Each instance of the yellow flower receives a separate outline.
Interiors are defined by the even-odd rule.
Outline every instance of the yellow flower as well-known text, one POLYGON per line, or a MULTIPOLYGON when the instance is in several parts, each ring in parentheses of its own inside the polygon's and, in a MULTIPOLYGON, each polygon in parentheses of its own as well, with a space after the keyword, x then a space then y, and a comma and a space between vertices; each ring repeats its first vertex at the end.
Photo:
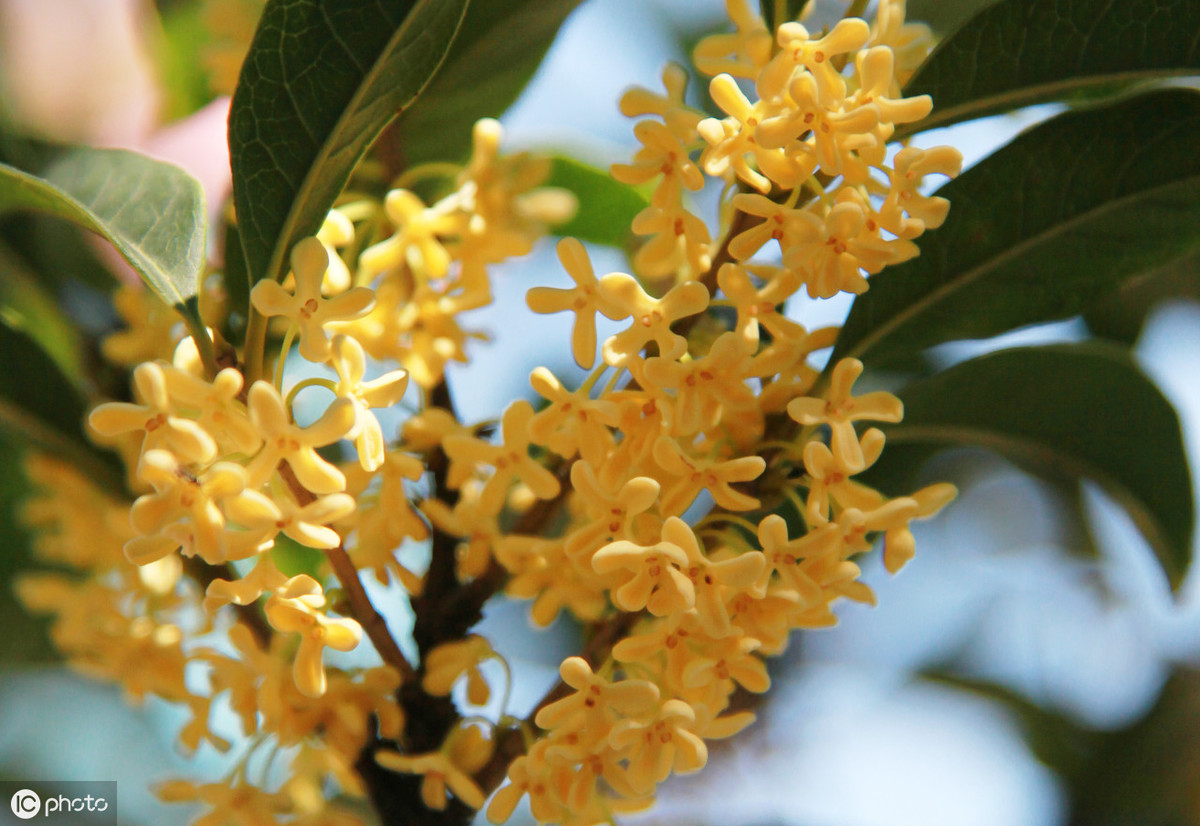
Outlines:
MULTIPOLYGON (((765 693, 770 688, 770 679, 764 661, 754 653, 761 647, 759 641, 750 637, 741 636, 725 638, 708 643, 705 647, 704 655, 694 657, 685 667, 681 676, 684 686, 693 690, 709 690, 713 699, 726 697, 731 690, 730 681, 753 693, 765 693)), ((711 707, 717 705, 705 703, 711 707)))
POLYGON ((531 387, 552 404, 533 415, 529 425, 529 434, 534 443, 544 445, 565 458, 570 458, 579 453, 590 463, 598 466, 614 444, 611 429, 619 425, 619 408, 614 402, 602 399, 592 400, 584 389, 569 393, 559 380, 545 367, 537 367, 530 376, 531 387))
POLYGON ((180 325, 181 316, 152 292, 140 285, 123 285, 114 292, 112 298, 113 306, 126 325, 125 329, 109 334, 101 344, 101 351, 107 361, 120 366, 131 366, 161 358, 169 354, 179 336, 176 332, 180 325))
POLYGON ((217 445, 212 436, 198 423, 178 415, 179 411, 169 395, 166 370, 174 370, 153 362, 146 362, 136 368, 133 375, 134 389, 140 404, 113 402, 98 405, 89 416, 89 425, 104 436, 113 436, 132 431, 143 430, 142 452, 165 447, 189 463, 207 464, 217 456, 217 445))
POLYGON ((319 592, 319 586, 316 592, 286 598, 276 594, 269 598, 264 609, 271 626, 280 632, 301 634, 293 670, 293 679, 298 690, 307 697, 320 697, 325 693, 327 682, 322 659, 323 648, 330 647, 343 652, 357 647, 362 635, 361 625, 349 618, 331 619, 319 610, 326 600, 319 592))
POLYGON ((486 639, 478 635, 471 634, 461 640, 445 643, 434 648, 427 656, 424 664, 425 674, 421 685, 431 696, 444 696, 449 695, 455 682, 465 674, 467 678, 467 698, 474 705, 485 705, 490 697, 490 690, 479 668, 480 664, 486 660, 499 658, 486 639))
POLYGON ((635 124, 634 135, 643 146, 634 155, 633 164, 615 164, 610 167, 610 174, 618 181, 632 185, 640 185, 662 175, 651 197, 651 204, 660 208, 681 204, 683 187, 694 192, 703 189, 704 177, 688 155, 688 148, 682 141, 679 135, 666 126, 655 121, 646 120, 635 124))
POLYGON ((486 797, 472 777, 490 760, 494 747, 494 740, 478 725, 468 725, 453 731, 440 751, 421 755, 405 755, 391 751, 378 751, 374 757, 379 765, 396 772, 422 775, 421 795, 426 807, 441 812, 447 805, 447 789, 466 805, 475 809, 483 808, 486 797))
MULTIPOLYGON (((801 285, 800 279, 788 270, 780 270, 760 288, 754 285, 746 268, 729 262, 718 270, 718 284, 727 299, 736 307, 738 315, 735 330, 747 351, 752 353, 758 348, 760 324, 769 331, 773 340, 802 340, 807 336, 804 327, 786 318, 778 309, 801 285)), ((739 198, 762 198, 754 195, 735 196, 735 205, 739 198)), ((743 211, 750 212, 752 208, 742 205, 743 211)), ((772 220, 764 222, 760 227, 772 224, 772 220)))
POLYGON ((419 197, 406 190, 391 190, 385 196, 384 209, 388 219, 398 228, 392 237, 363 251, 359 263, 364 272, 372 276, 395 269, 405 263, 421 281, 436 280, 446 275, 452 257, 440 240, 438 236, 459 235, 463 230, 464 218, 455 211, 439 210, 436 206, 428 209, 419 197))
POLYGON ((731 510, 750 510, 759 506, 759 500, 733 489, 730 483, 750 481, 758 477, 765 468, 765 460, 758 456, 746 456, 724 461, 717 459, 704 459, 688 456, 673 438, 663 435, 655 442, 653 450, 654 459, 662 469, 676 479, 666 487, 661 500, 661 509, 665 514, 678 515, 685 511, 702 489, 707 489, 718 506, 731 510))
POLYGON ((486 513, 494 514, 501 511, 510 482, 515 478, 523 482, 540 498, 548 499, 558 495, 560 485, 556 476, 528 455, 529 438, 528 427, 534 415, 532 407, 527 401, 521 400, 509 405, 502 420, 503 445, 493 445, 472 437, 452 436, 446 438, 444 448, 452 464, 451 476, 455 475, 454 465, 460 468, 478 465, 491 465, 495 470, 485 484, 480 496, 480 504, 486 513))
POLYGON ((627 481, 614 491, 602 485, 590 463, 585 460, 576 462, 571 469, 570 478, 575 493, 584 502, 589 520, 569 533, 566 540, 566 552, 573 557, 585 556, 582 562, 590 564, 591 554, 603 544, 622 539, 632 540, 637 538, 636 520, 657 503, 660 487, 658 482, 648 477, 636 477, 627 481))
POLYGON ((547 730, 571 729, 587 734, 590 730, 603 727, 600 722, 616 719, 616 715, 634 716, 649 712, 656 706, 660 696, 659 688, 651 681, 634 679, 610 680, 595 674, 587 661, 580 657, 569 657, 560 665, 560 675, 563 682, 574 689, 573 693, 540 709, 535 718, 536 725, 547 730))
POLYGON ((622 273, 611 273, 600 280, 600 293, 617 310, 610 317, 617 319, 633 318, 633 324, 628 328, 607 339, 603 346, 603 355, 606 362, 614 367, 625 366, 639 356, 642 347, 651 340, 656 341, 661 357, 674 359, 680 356, 687 350, 687 340, 670 329, 672 324, 682 318, 702 312, 708 306, 709 296, 704 285, 694 281, 676 285, 660 299, 651 298, 633 276, 622 273))
POLYGON ((493 548, 505 534, 500 529, 496 515, 485 511, 479 503, 477 486, 463 491, 452 509, 443 502, 436 499, 426 499, 420 503, 421 510, 435 527, 443 532, 463 539, 456 550, 456 573, 460 580, 472 579, 485 573, 493 557, 493 548))
POLYGON ((924 195, 919 191, 925 175, 938 174, 953 178, 961 172, 962 156, 958 150, 947 146, 924 149, 909 146, 900 150, 893 160, 894 169, 888 171, 890 185, 885 200, 879 211, 880 223, 885 229, 902 238, 915 238, 926 230, 940 227, 948 214, 949 201, 941 197, 924 195))
POLYGON ((672 435, 689 436, 698 432, 714 430, 721 421, 723 413, 754 408, 754 393, 745 383, 751 363, 746 353, 743 339, 735 333, 725 333, 718 337, 705 357, 682 362, 657 357, 648 359, 645 365, 645 376, 655 387, 676 390, 672 435))
POLYGON ((860 483, 853 481, 849 477, 872 465, 881 455, 885 440, 882 432, 872 427, 858 441, 863 458, 862 467, 850 467, 840 461, 824 443, 814 440, 805 445, 803 456, 804 465, 809 475, 808 483, 807 516, 811 524, 822 524, 829 520, 834 501, 842 509, 851 507, 868 510, 884 502, 884 497, 876 491, 860 483))
POLYGON ((193 822, 197 826, 275 826, 278 822, 278 817, 288 812, 289 808, 286 797, 279 793, 269 793, 243 780, 233 784, 223 783, 197 784, 182 780, 171 780, 158 784, 155 790, 158 798, 166 802, 187 802, 198 801, 208 807, 208 811, 193 822))
POLYGON ((590 368, 594 362, 596 342, 595 315, 597 311, 614 320, 620 318, 621 308, 603 295, 586 251, 582 244, 574 238, 563 238, 557 245, 557 253, 561 263, 576 284, 575 288, 567 289, 536 287, 527 292, 527 303, 532 311, 538 313, 554 313, 569 310, 576 314, 572 334, 572 354, 581 367, 590 368))
POLYGON ((716 639, 727 637, 733 632, 726 603, 731 594, 755 584, 765 567, 765 558, 761 552, 751 551, 723 559, 710 558, 702 549, 691 528, 678 517, 669 517, 663 525, 662 539, 684 550, 687 557, 685 572, 693 584, 697 614, 701 625, 706 634, 716 639))
POLYGON ((761 122, 772 114, 772 110, 763 102, 751 103, 729 74, 721 74, 710 82, 710 92, 715 102, 730 116, 722 120, 711 118, 701 121, 697 129, 708 144, 701 156, 700 166, 711 175, 719 176, 731 169, 736 176, 763 194, 770 192, 772 182, 789 189, 799 186, 810 174, 794 159, 788 156, 780 149, 763 147, 756 138, 756 130, 761 122), (757 164, 757 170, 747 161, 747 156, 752 156, 757 164))
POLYGON ((241 372, 234 368, 225 368, 210 382, 179 369, 164 370, 164 375, 170 396, 184 406, 200 411, 196 422, 221 442, 246 455, 252 455, 261 445, 261 438, 250 421, 245 406, 239 399, 244 381, 241 372))
MULTIPOLYGON (((327 525, 346 518, 356 510, 356 499, 344 493, 334 493, 317 497, 310 503, 300 506, 287 495, 278 496, 274 499, 265 499, 269 506, 265 511, 273 527, 298 543, 311 548, 328 549, 338 547, 341 543, 341 535, 327 525)), ((228 511, 233 518, 238 511, 238 506, 232 504, 228 511)), ((256 509, 254 515, 261 517, 264 512, 256 509)))
POLYGON ((829 298, 842 291, 858 294, 866 291, 868 285, 860 270, 875 274, 886 266, 913 258, 920 252, 915 245, 904 239, 885 240, 878 235, 878 227, 865 206, 847 195, 822 218, 811 212, 805 212, 796 242, 785 251, 783 262, 785 266, 801 275, 807 286, 808 296, 815 298, 829 298))
POLYGON ((282 398, 271 384, 259 380, 249 390, 249 410, 251 418, 264 440, 264 447, 246 468, 251 486, 258 487, 267 481, 281 461, 287 461, 301 483, 310 491, 318 494, 339 492, 345 488, 345 477, 338 469, 318 455, 316 448, 338 441, 350 431, 356 420, 355 406, 350 400, 341 398, 332 403, 321 418, 305 429, 291 423, 282 398))
POLYGON ((544 757, 545 741, 536 742, 529 755, 518 757, 509 767, 507 776, 510 783, 497 791, 487 809, 486 814, 489 821, 495 824, 503 823, 509 818, 522 798, 528 794, 533 817, 540 822, 552 822, 562 818, 563 807, 552 792, 545 773, 547 768, 544 757))
POLYGON ((865 467, 865 457, 852 423, 861 420, 900 422, 903 416, 903 405, 897 397, 884 391, 877 391, 858 396, 851 396, 852 386, 863 371, 863 364, 856 359, 849 358, 840 360, 834 368, 826 399, 803 397, 792 400, 788 405, 788 415, 802 425, 828 425, 831 430, 831 448, 840 465, 849 471, 856 472, 865 467))
MULTIPOLYGON (((881 46, 863 50, 856 55, 855 66, 860 82, 859 88, 848 101, 849 106, 872 106, 878 109, 881 123, 891 125, 916 122, 928 116, 933 108, 932 99, 928 94, 906 99, 892 92, 895 87, 895 56, 892 48, 881 46)), ((891 129, 879 136, 885 140, 891 137, 891 129)))
POLYGON ((693 51, 693 61, 698 69, 708 75, 724 73, 746 78, 755 78, 770 59, 772 51, 772 36, 761 17, 753 11, 746 0, 725 0, 726 12, 736 26, 736 32, 710 35, 700 40, 693 51))
POLYGON ((778 27, 776 39, 780 49, 759 75, 756 82, 756 91, 763 100, 780 97, 797 74, 810 73, 817 82, 822 102, 833 101, 845 94, 845 83, 832 63, 834 58, 861 48, 867 43, 870 35, 869 25, 863 20, 856 18, 845 18, 837 23, 828 33, 817 39, 812 39, 807 29, 799 22, 786 22, 778 27))
POLYGON ((271 593, 283 596, 310 594, 320 591, 320 586, 314 578, 304 574, 289 578, 280 572, 269 554, 262 554, 252 570, 238 580, 214 579, 207 587, 203 606, 210 614, 227 604, 244 605, 253 604, 263 593, 271 593))
POLYGON ((701 219, 678 204, 668 204, 662 207, 652 205, 640 212, 630 225, 635 234, 652 236, 635 254, 633 263, 636 271, 649 278, 653 278, 677 274, 686 266, 689 270, 687 277, 697 277, 709 268, 711 261, 711 238, 707 227, 701 219))
POLYGON ((654 718, 645 722, 626 718, 615 724, 609 738, 613 747, 627 752, 630 756, 628 779, 635 788, 644 793, 648 792, 674 772, 680 774, 695 772, 704 767, 707 761, 707 748, 704 742, 690 727, 696 723, 696 713, 690 705, 680 699, 670 699, 663 703, 654 718))
POLYGON ((931 29, 925 24, 905 22, 906 10, 906 0, 880 0, 867 46, 890 46, 895 55, 896 61, 894 90, 899 91, 908 81, 933 48, 934 40, 931 29))
POLYGON ((291 259, 295 280, 295 294, 288 293, 277 281, 261 280, 250 293, 253 307, 266 316, 284 316, 297 326, 300 338, 299 351, 304 358, 316 362, 323 362, 329 356, 330 340, 324 325, 332 321, 343 321, 359 317, 367 312, 374 300, 374 292, 364 287, 356 287, 333 297, 325 298, 322 294, 322 284, 329 265, 329 252, 317 238, 309 237, 298 242, 293 249, 291 259))
MULTIPOLYGON (((223 501, 240 496, 246 487, 247 477, 242 466, 228 462, 217 463, 200 476, 195 476, 179 462, 178 458, 166 450, 153 449, 143 455, 138 468, 139 477, 154 486, 155 491, 139 498, 132 506, 130 516, 133 527, 143 537, 159 535, 168 522, 185 519, 195 546, 191 550, 212 565, 226 561, 225 516, 220 506, 223 501)), ((125 550, 135 564, 153 562, 178 547, 177 536, 172 536, 164 543, 131 542, 125 550)), ((262 540, 260 536, 255 538, 254 546, 262 540)))
POLYGON ((629 541, 621 540, 605 546, 596 552, 592 558, 592 567, 598 574, 605 575, 620 571, 626 573, 625 581, 612 590, 612 600, 622 611, 633 612, 645 609, 658 617, 685 611, 694 605, 695 595, 693 584, 683 571, 688 562, 687 554, 677 545, 666 540, 649 546, 641 546, 629 541))
MULTIPOLYGON (((899 571, 915 554, 915 540, 907 524, 889 527, 885 534, 883 558, 886 569, 893 574, 899 571)), ((936 483, 911 494, 909 498, 917 502, 917 509, 914 518, 927 518, 933 515, 957 496, 957 490, 954 485, 947 483, 936 483)))
POLYGON ((338 376, 336 391, 338 397, 348 399, 353 403, 356 419, 353 427, 345 437, 354 440, 361 465, 365 470, 374 471, 384 463, 386 446, 381 426, 369 409, 390 407, 400 402, 408 383, 408 374, 401 370, 395 370, 369 382, 362 382, 365 371, 365 355, 360 344, 350 336, 334 335, 330 360, 338 376))
POLYGON ((659 94, 640 87, 632 87, 622 94, 619 104, 621 113, 627 117, 636 117, 644 115, 656 115, 662 118, 671 132, 689 142, 696 134, 696 126, 703 117, 702 113, 685 104, 685 95, 688 78, 687 72, 681 65, 671 62, 664 67, 662 78, 666 94, 659 94))
POLYGON ((854 106, 850 101, 828 101, 820 99, 816 80, 812 74, 802 73, 792 80, 788 92, 793 103, 782 114, 764 119, 755 131, 756 137, 765 148, 781 148, 800 163, 806 177, 817 169, 829 176, 840 176, 855 160, 855 152, 878 146, 882 142, 875 132, 880 120, 879 107, 871 105, 854 106), (797 141, 802 135, 807 135, 806 139, 797 141))

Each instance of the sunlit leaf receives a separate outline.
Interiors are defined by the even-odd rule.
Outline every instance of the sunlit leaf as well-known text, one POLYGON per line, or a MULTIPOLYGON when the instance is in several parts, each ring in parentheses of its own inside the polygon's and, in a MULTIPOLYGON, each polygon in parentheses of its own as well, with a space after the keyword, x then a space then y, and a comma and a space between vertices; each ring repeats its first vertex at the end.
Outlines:
POLYGON ((199 183, 180 168, 127 150, 77 148, 65 152, 39 177, 0 163, 0 213, 16 209, 34 210, 64 218, 105 237, 164 301, 180 310, 194 330, 200 327, 196 301, 200 273, 204 265, 206 226, 204 195, 199 183))
POLYGON ((649 204, 649 199, 641 192, 612 178, 608 173, 569 158, 556 157, 545 185, 564 188, 575 194, 579 203, 578 211, 570 221, 553 228, 556 234, 575 237, 581 240, 622 248, 631 238, 630 225, 634 217, 649 204))

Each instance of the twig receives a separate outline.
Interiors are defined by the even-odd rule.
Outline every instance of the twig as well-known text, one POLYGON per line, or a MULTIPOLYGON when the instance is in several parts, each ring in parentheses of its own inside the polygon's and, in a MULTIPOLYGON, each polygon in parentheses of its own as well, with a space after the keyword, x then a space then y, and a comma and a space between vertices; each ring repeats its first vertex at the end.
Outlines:
MULTIPOLYGON (((355 619, 360 623, 385 663, 397 669, 406 684, 416 679, 416 672, 406 658, 390 633, 384 619, 375 609, 363 586, 357 569, 347 555, 343 543, 325 552, 343 588, 355 619)), ((287 461, 282 461, 278 469, 301 507, 316 500, 316 496, 301 485, 287 461)))
MULTIPOLYGON (((228 564, 212 565, 207 564, 197 557, 184 557, 184 569, 192 579, 206 588, 216 579, 235 580, 239 577, 228 564)), ((256 603, 244 605, 233 604, 238 620, 244 624, 253 635, 257 643, 264 648, 268 647, 273 631, 256 603)))

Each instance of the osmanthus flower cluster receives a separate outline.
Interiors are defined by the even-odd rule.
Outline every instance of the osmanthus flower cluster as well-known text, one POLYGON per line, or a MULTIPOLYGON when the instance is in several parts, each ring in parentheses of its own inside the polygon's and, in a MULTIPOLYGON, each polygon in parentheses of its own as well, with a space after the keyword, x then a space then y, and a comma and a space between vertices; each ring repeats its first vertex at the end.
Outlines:
MULTIPOLYGON (((529 252, 536 239, 575 207, 567 193, 539 186, 549 167, 530 156, 502 156, 497 122, 479 122, 469 164, 409 169, 381 202, 343 203, 318 234, 294 245, 288 277, 255 285, 250 306, 276 326, 279 357, 268 380, 249 374, 244 351, 207 375, 190 339, 175 344, 161 313, 125 298, 128 328, 106 348, 117 363, 133 364, 133 399, 96 406, 88 421, 99 438, 123 446, 136 498, 131 504, 49 459, 34 459, 29 474, 47 492, 25 506, 45 559, 91 573, 90 577, 30 576, 20 590, 30 607, 56 614, 55 640, 79 667, 190 708, 183 744, 229 747, 210 708, 219 701, 233 711, 251 748, 227 784, 168 783, 160 791, 166 799, 202 801, 211 822, 354 823, 357 816, 326 801, 330 778, 344 794, 381 794, 363 779, 384 772, 420 779, 420 801, 431 811, 465 804, 502 823, 525 796, 539 822, 596 823, 650 804, 661 781, 705 766, 708 740, 730 737, 754 719, 731 708, 735 693, 769 689, 764 658, 784 651, 791 631, 830 626, 838 599, 874 602, 856 561, 882 536, 884 564, 894 573, 915 553, 911 521, 931 516, 955 495, 945 483, 892 499, 856 480, 882 454, 885 436, 870 423, 900 421, 902 404, 889 393, 856 389, 863 365, 848 358, 819 371, 812 357, 836 342, 836 328, 810 330, 783 312, 793 295, 822 298, 869 289, 869 275, 919 254, 913 239, 942 223, 949 204, 922 193, 925 175, 956 175, 961 159, 954 149, 888 146, 897 126, 925 118, 933 102, 903 96, 901 85, 929 48, 927 29, 904 22, 904 0, 882 0, 875 23, 849 17, 820 32, 790 21, 771 33, 743 0, 727 0, 735 30, 702 40, 694 55, 725 118, 707 118, 686 103, 687 71, 668 66, 662 93, 634 88, 620 100, 642 148, 611 174, 652 194, 631 228, 644 238, 627 273, 597 275, 581 242, 564 237, 556 249, 573 287, 535 287, 526 297, 534 313, 571 313, 570 351, 589 376, 574 390, 543 366, 529 378, 539 403, 515 400, 497 422, 460 422, 447 399, 445 365, 468 360, 463 314, 492 302, 491 265, 529 252), (564 611, 591 628, 594 644, 561 665, 561 682, 527 720, 452 714, 433 738, 412 717, 465 681, 468 706, 489 702, 488 663, 504 661, 455 606, 477 605, 499 590, 532 603, 533 621, 546 626, 564 611), (362 586, 365 574, 406 591, 416 613, 420 662, 409 663, 362 586), (272 791, 250 783, 252 757, 263 742, 287 749, 291 779, 272 791), (689 196, 713 182, 726 187, 719 218, 711 225, 694 211, 689 196), (366 633, 383 664, 333 668, 326 652, 355 650, 366 633), (411 383, 422 397, 393 440, 376 414, 404 404, 411 383), (397 557, 403 543, 429 541, 434 553, 428 572, 397 557), (301 572, 285 562, 296 545, 321 551, 325 564, 301 572), (440 180, 445 196, 428 204, 416 192, 426 175, 440 180), (618 324, 616 333, 598 341, 596 313, 618 324), (288 385, 284 371, 305 362, 311 376, 288 385)), ((220 329, 226 303, 211 299, 206 320, 220 329)))

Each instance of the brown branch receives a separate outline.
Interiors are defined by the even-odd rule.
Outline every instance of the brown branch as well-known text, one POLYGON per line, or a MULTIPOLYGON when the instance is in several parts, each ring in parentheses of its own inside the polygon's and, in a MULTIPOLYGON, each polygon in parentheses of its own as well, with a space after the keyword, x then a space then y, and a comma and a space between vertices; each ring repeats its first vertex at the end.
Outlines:
MULTIPOLYGON (((411 600, 415 618, 413 636, 422 660, 439 642, 464 634, 448 635, 440 628, 446 612, 443 605, 459 588, 456 567, 456 550, 460 539, 444 531, 435 523, 431 525, 431 558, 421 592, 411 600)), ((433 477, 433 495, 452 509, 460 496, 447 485, 449 461, 440 444, 429 453, 427 465, 433 477)), ((429 407, 442 408, 454 414, 454 405, 444 378, 429 393, 429 407)))
MULTIPOLYGON (((242 605, 233 604, 237 618, 253 635, 257 644, 264 649, 268 647, 274 631, 267 622, 257 603, 242 605)), ((183 557, 184 569, 191 578, 205 587, 219 579, 234 581, 239 578, 235 571, 228 564, 212 565, 207 564, 197 557, 183 557)))
MULTIPOLYGON (((405 683, 413 681, 417 675, 390 633, 383 617, 375 609, 361 582, 357 569, 349 558, 342 543, 325 552, 346 595, 353 616, 361 625, 384 662, 397 669, 405 683)), ((317 497, 300 483, 289 464, 282 460, 278 469, 298 503, 303 506, 315 501, 317 497)))
MULTIPOLYGON (((570 694, 574 690, 560 679, 539 701, 519 726, 505 730, 498 737, 492 757, 474 778, 487 795, 502 783, 511 762, 525 753, 525 737, 521 728, 529 729, 535 727, 534 718, 542 708, 570 694)), ((629 613, 619 612, 604 620, 591 624, 594 631, 580 654, 593 669, 598 669, 610 656, 612 648, 643 615, 639 613, 629 613)))

